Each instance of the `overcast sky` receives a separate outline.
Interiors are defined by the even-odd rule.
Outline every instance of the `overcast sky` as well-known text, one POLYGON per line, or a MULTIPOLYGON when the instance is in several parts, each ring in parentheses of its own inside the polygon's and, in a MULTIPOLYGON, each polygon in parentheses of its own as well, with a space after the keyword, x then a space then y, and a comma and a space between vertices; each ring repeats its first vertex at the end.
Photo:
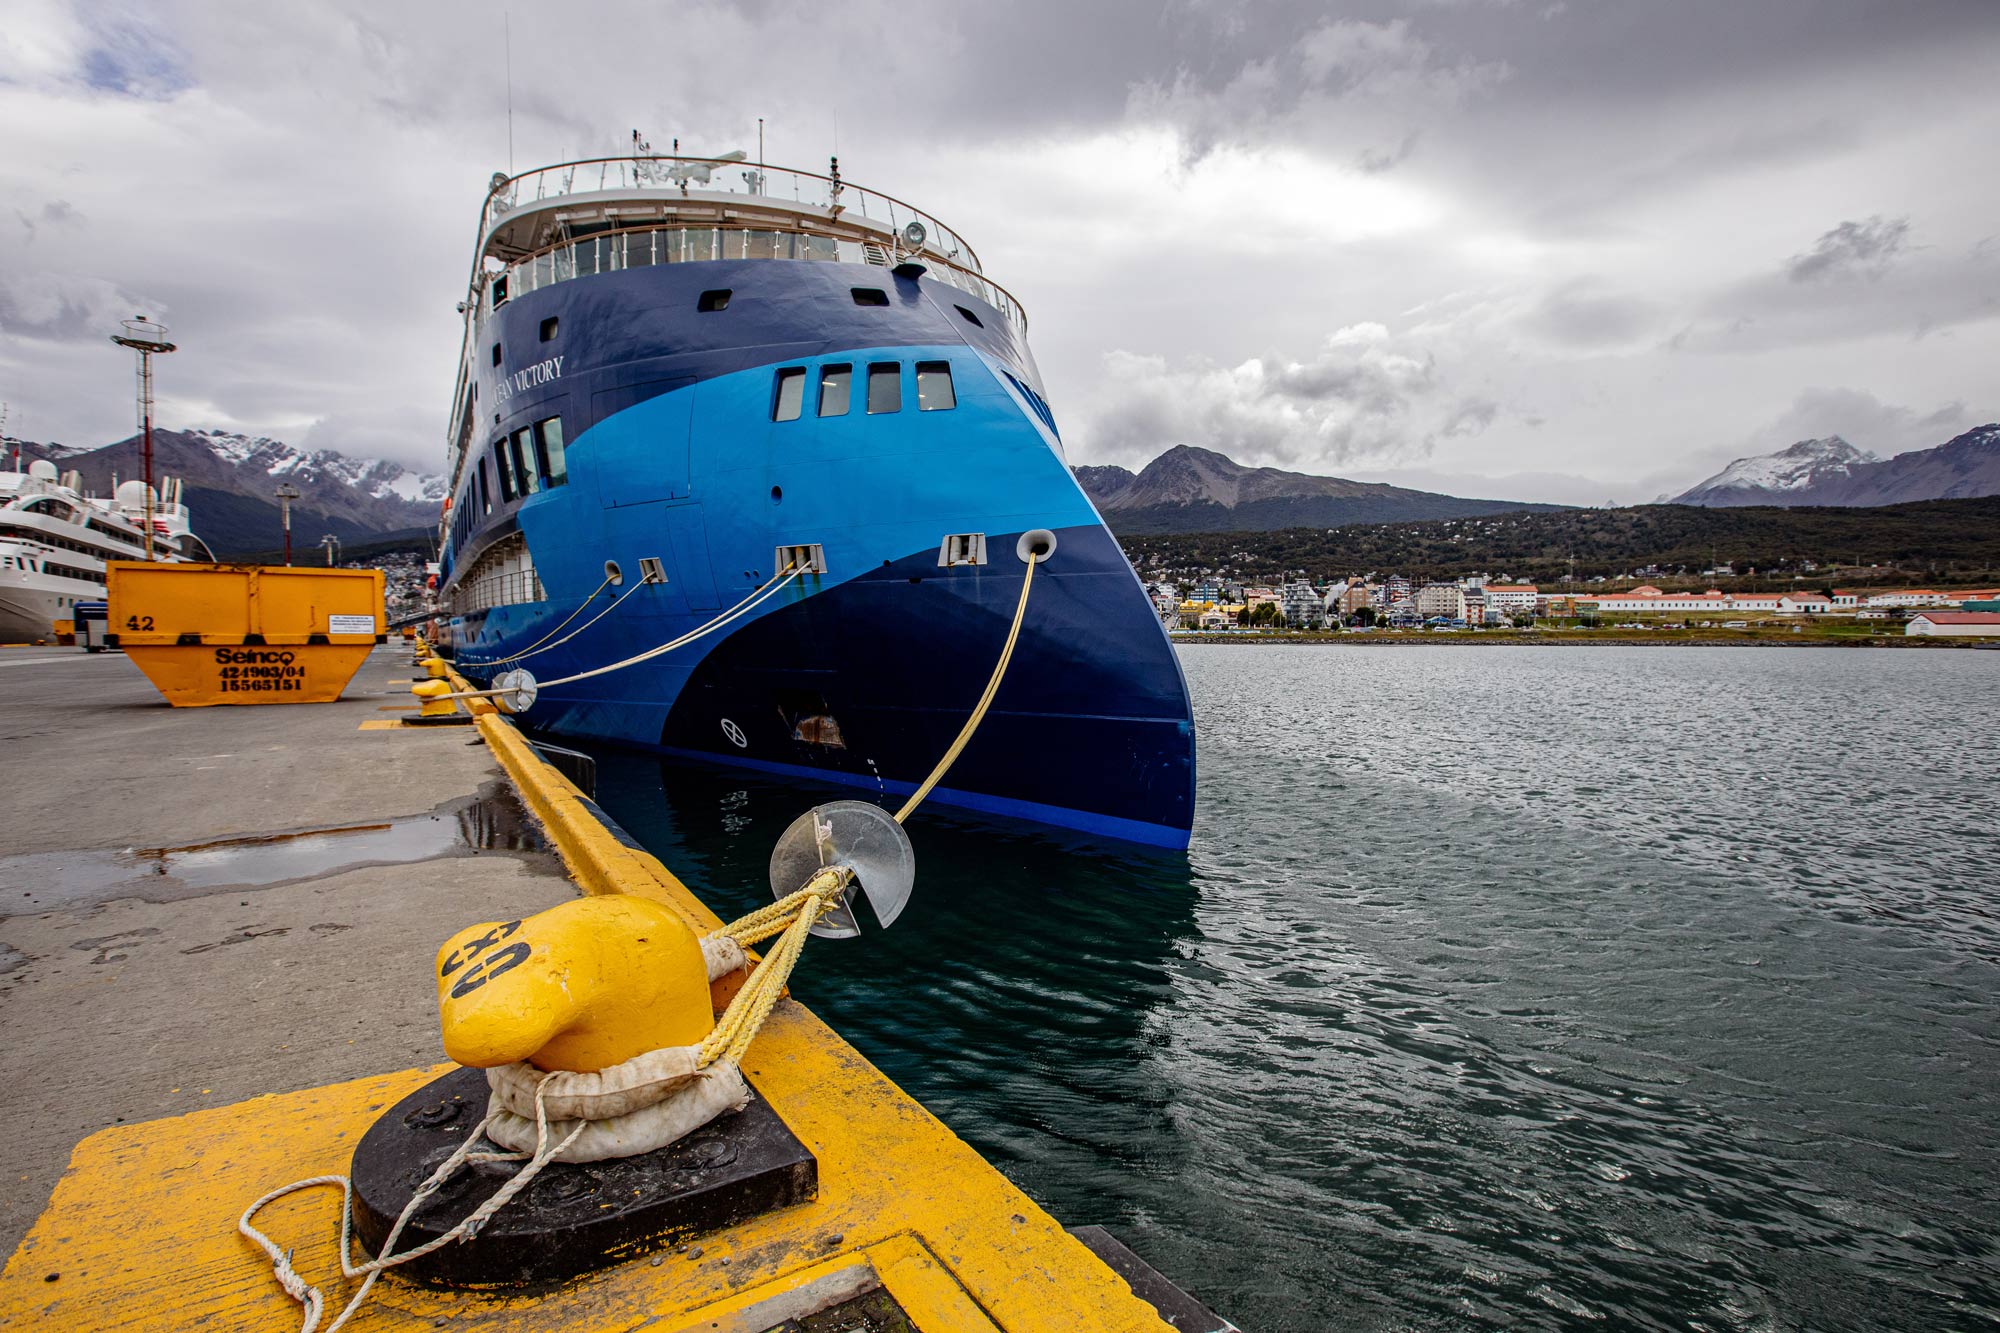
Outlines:
MULTIPOLYGON (((969 236, 995 278, 1020 296, 1073 462, 1140 464, 1178 442, 1218 448, 1242 461, 1476 494, 1589 503, 1641 500, 1688 486, 1730 459, 1832 432, 1886 456, 2000 417, 2000 4, 1993 0, 1382 0, 1358 3, 683 4, 652 2, 512 8, 513 164, 617 152, 633 128, 696 152, 752 148, 762 115, 769 161, 822 170, 836 143, 846 177, 915 201, 969 236)), ((0 397, 13 405, 7 433, 95 446, 132 430, 130 362, 104 340, 120 318, 141 311, 166 320, 183 349, 160 365, 161 423, 228 428, 435 469, 441 465, 469 247, 487 177, 510 163, 501 4, 10 3, 0 53, 0 397)))

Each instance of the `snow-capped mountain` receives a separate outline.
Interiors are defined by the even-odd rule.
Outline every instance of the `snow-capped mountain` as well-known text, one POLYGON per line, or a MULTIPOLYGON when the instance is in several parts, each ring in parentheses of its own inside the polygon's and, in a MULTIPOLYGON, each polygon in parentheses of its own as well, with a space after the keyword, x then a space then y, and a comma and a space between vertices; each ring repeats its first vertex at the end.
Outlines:
MULTIPOLYGON (((220 556, 272 550, 282 543, 282 528, 275 490, 288 483, 301 493, 292 505, 294 542, 310 544, 329 531, 348 544, 417 529, 435 529, 447 482, 443 476, 415 473, 390 460, 352 458, 332 450, 303 451, 281 441, 215 430, 153 431, 155 475, 182 478, 196 530, 220 556)), ((135 437, 91 450, 8 439, 0 466, 12 467, 17 443, 23 464, 42 457, 81 473, 86 489, 108 494, 115 482, 141 475, 140 441, 135 437)))
POLYGON ((1738 460, 1723 471, 1669 502, 1713 507, 1755 505, 1868 507, 1922 500, 1972 498, 2000 494, 2000 423, 1975 428, 1933 448, 1906 452, 1885 460, 1857 449, 1838 437, 1804 441, 1771 455, 1738 460))
POLYGON ((441 502, 448 482, 442 475, 412 473, 393 461, 374 459, 353 459, 330 449, 305 453, 279 440, 214 430, 196 430, 185 434, 206 444, 218 457, 237 465, 301 487, 330 479, 360 490, 378 499, 441 502))
POLYGON ((1819 439, 1803 440, 1772 454, 1734 460, 1728 467, 1668 502, 1712 507, 1796 503, 1779 497, 1837 483, 1849 477, 1857 465, 1880 461, 1872 454, 1853 446, 1837 435, 1819 439))

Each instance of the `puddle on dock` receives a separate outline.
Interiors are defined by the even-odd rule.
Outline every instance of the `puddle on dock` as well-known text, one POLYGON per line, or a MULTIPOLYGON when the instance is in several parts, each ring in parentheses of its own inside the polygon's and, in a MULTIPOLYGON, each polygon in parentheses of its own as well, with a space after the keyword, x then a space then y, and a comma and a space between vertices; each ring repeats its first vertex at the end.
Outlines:
POLYGON ((548 847, 509 785, 495 782, 475 796, 455 798, 423 814, 359 826, 233 838, 173 848, 48 852, 0 858, 0 917, 93 906, 127 897, 162 903, 199 896, 215 890, 267 888, 374 865, 400 865, 487 852, 543 852, 548 847))

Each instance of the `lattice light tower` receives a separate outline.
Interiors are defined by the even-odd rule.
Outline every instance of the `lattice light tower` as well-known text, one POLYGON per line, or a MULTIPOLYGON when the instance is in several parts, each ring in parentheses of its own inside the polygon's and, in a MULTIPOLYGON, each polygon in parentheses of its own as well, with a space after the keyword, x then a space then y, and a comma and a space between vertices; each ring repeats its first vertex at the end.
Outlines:
POLYGON ((145 557, 149 561, 153 560, 155 482, 153 466, 152 421, 154 400, 152 358, 156 354, 173 353, 177 346, 166 339, 166 327, 142 314, 121 322, 123 332, 111 338, 114 343, 136 350, 138 360, 138 378, 137 391, 139 422, 141 427, 143 479, 145 487, 144 516, 145 557))

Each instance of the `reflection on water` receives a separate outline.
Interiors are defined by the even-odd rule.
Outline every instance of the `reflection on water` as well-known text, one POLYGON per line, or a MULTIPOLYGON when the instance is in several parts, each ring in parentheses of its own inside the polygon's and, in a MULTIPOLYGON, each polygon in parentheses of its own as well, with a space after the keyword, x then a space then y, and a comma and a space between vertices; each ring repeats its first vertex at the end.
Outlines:
MULTIPOLYGON (((1186 859, 1107 850, 927 811, 913 819, 918 891, 894 930, 855 941, 814 941, 793 986, 850 1040, 1066 1222, 1098 1222, 1245 1328, 1943 1329, 2000 1323, 1999 936, 2000 738, 1968 721, 1989 712, 2000 654, 1374 648, 1186 649, 1202 734, 1196 847, 1186 859)), ((599 778, 603 804, 725 915, 767 901, 764 863, 776 834, 819 795, 730 774, 607 756, 599 778)))

